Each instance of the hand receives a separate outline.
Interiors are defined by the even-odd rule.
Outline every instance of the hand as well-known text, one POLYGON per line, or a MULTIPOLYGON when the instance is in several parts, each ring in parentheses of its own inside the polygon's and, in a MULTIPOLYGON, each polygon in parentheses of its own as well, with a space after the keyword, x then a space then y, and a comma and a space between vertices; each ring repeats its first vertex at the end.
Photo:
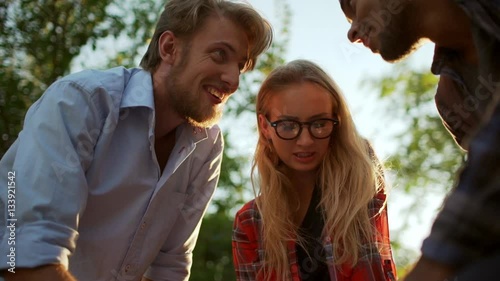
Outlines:
POLYGON ((60 265, 50 265, 42 266, 34 268, 16 268, 15 273, 12 273, 7 271, 3 271, 2 274, 6 281, 44 281, 48 280, 55 281, 77 281, 66 269, 65 267, 59 264, 60 265))
POLYGON ((421 257, 415 266, 406 276, 403 281, 423 281, 421 280, 430 281, 453 281, 447 278, 452 277, 455 271, 451 266, 440 263, 421 257))

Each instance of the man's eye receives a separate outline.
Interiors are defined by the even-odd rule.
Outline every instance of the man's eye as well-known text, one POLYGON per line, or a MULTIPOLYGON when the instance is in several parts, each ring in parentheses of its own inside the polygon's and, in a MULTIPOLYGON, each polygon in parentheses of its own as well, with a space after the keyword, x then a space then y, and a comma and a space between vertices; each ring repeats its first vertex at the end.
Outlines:
POLYGON ((226 54, 224 50, 220 49, 218 50, 216 50, 213 52, 215 60, 219 62, 223 62, 225 60, 226 56, 226 54))

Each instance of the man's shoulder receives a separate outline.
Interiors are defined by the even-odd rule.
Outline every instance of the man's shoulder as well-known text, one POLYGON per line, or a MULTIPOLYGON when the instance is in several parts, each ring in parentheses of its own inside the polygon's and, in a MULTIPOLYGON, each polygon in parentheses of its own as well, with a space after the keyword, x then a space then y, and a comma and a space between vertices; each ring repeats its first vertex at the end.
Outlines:
POLYGON ((128 69, 120 67, 110 69, 104 70, 84 70, 79 72, 73 73, 59 79, 50 86, 40 98, 34 106, 35 109, 45 100, 53 103, 70 105, 75 110, 81 110, 84 108, 91 108, 90 113, 99 118, 99 120, 103 120, 112 114, 118 116, 126 90, 130 83, 131 79, 139 73, 144 71, 136 68, 128 69))
POLYGON ((135 73, 142 70, 135 68, 129 69, 122 67, 117 67, 104 70, 90 69, 70 74, 56 81, 54 84, 63 83, 71 83, 83 90, 91 93, 104 91, 109 93, 118 92, 123 92, 126 87, 129 80, 135 73))
POLYGON ((500 0, 454 0, 462 9, 464 9, 471 19, 478 27, 482 29, 492 37, 500 41, 500 0))

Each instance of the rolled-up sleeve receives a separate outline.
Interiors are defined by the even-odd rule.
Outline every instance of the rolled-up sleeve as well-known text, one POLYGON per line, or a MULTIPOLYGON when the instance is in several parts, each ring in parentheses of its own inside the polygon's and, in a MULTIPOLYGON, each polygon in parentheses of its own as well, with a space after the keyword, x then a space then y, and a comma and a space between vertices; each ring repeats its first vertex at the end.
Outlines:
POLYGON ((16 267, 34 267, 47 264, 61 264, 67 267, 69 255, 75 250, 78 233, 78 219, 86 204, 87 188, 85 169, 93 159, 93 149, 100 132, 102 113, 97 111, 95 96, 70 81, 61 81, 52 85, 46 92, 29 110, 26 116, 24 126, 16 141, 0 161, 0 175, 2 190, 0 197, 0 218, 2 226, 0 241, 0 269, 4 269, 8 266, 7 255, 14 250, 16 267), (8 197, 6 185, 8 172, 15 172, 15 184, 14 197, 8 197), (4 225, 16 225, 9 230, 4 225))
POLYGON ((219 179, 224 145, 222 134, 217 130, 217 136, 204 141, 213 141, 211 150, 201 168, 195 170, 196 175, 190 184, 192 190, 185 202, 180 208, 180 213, 172 227, 171 231, 159 253, 144 275, 147 278, 156 281, 180 281, 189 279, 193 253, 199 233, 203 217, 214 194, 219 179))

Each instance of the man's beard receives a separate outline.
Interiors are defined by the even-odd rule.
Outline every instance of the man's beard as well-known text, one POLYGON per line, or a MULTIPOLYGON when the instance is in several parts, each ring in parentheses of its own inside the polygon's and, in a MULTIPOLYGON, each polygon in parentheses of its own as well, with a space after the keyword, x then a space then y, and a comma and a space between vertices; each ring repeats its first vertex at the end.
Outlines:
POLYGON ((181 73, 179 66, 173 68, 166 85, 167 85, 167 90, 168 100, 171 104, 172 108, 190 124, 197 127, 210 127, 218 123, 223 114, 222 110, 223 106, 215 106, 209 102, 202 102, 203 97, 200 96, 200 91, 192 92, 188 89, 190 88, 179 83, 178 78, 181 73))
POLYGON ((404 59, 416 50, 420 45, 419 37, 413 25, 419 23, 414 17, 412 3, 407 2, 400 12, 396 14, 393 14, 385 29, 382 29, 378 36, 380 47, 379 52, 383 59, 389 62, 395 62, 404 59))
POLYGON ((396 62, 401 60, 407 57, 415 51, 420 45, 418 38, 413 38, 409 37, 407 33, 401 29, 392 29, 381 32, 379 36, 380 48, 379 52, 382 57, 385 61, 392 62, 396 62))

